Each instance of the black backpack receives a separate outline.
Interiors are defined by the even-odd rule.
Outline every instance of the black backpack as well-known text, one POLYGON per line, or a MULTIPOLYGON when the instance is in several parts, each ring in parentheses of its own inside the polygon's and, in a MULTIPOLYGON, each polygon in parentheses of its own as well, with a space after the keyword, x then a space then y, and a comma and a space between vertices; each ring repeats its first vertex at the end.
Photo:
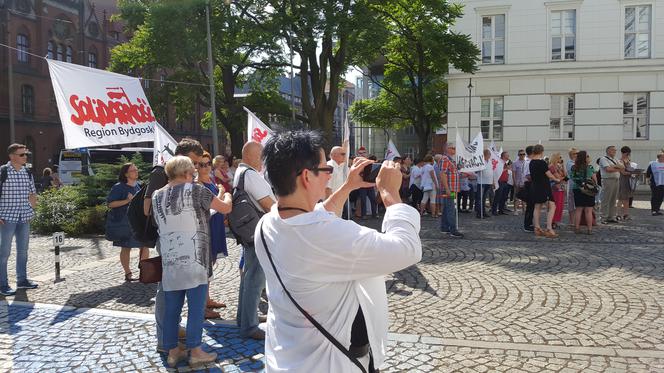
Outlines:
MULTIPOLYGON (((0 197, 2 196, 2 192, 4 184, 8 177, 8 166, 9 165, 5 164, 1 166, 0 167, 0 197)), ((34 185, 35 183, 32 168, 26 168, 31 179, 32 179, 34 185)))
POLYGON ((232 210, 228 215, 229 227, 237 242, 242 245, 253 246, 254 242, 254 234, 257 224, 264 212, 257 209, 250 199, 249 194, 245 191, 244 186, 245 173, 248 171, 255 171, 248 169, 244 169, 239 178, 238 185, 233 189, 232 204, 232 210))
MULTIPOLYGON (((159 236, 157 227, 152 216, 145 216, 144 211, 144 201, 149 183, 145 183, 137 194, 131 201, 127 210, 127 215, 130 226, 136 240, 140 242, 147 247, 154 247, 159 236)), ((162 166, 153 166, 151 173, 157 171, 158 167, 162 173, 164 171, 162 166)))

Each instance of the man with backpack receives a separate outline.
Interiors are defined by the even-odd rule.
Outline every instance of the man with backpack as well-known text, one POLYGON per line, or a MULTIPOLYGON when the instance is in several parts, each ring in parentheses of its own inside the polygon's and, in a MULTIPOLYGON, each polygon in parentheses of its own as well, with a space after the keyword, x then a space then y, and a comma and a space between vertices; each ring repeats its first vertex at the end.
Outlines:
POLYGON ((16 272, 18 289, 36 289, 38 285, 27 278, 27 267, 30 226, 30 222, 35 214, 34 209, 36 205, 36 189, 32 173, 26 166, 27 158, 30 153, 25 145, 15 143, 10 145, 7 149, 10 161, 0 167, 0 295, 7 296, 15 295, 16 291, 9 286, 7 267, 13 238, 16 237, 16 272))
POLYGON ((240 283, 236 321, 240 329, 240 337, 251 338, 261 340, 265 338, 265 332, 258 327, 259 323, 257 309, 262 291, 265 287, 265 275, 256 255, 253 238, 253 234, 258 220, 265 212, 269 212, 276 199, 270 185, 259 173, 262 168, 261 154, 264 147, 259 143, 251 141, 244 145, 242 152, 242 160, 234 175, 233 186, 235 190, 233 194, 233 210, 229 215, 229 222, 236 238, 243 248, 244 267, 240 283), (248 234, 242 235, 234 229, 236 217, 241 214, 243 208, 238 208, 238 189, 243 190, 256 211, 246 230, 248 234))
MULTIPOLYGON (((169 180, 162 166, 155 166, 151 173, 143 197, 143 212, 146 217, 151 215, 151 198, 153 193, 167 185, 169 180)), ((163 348, 163 325, 165 317, 165 295, 161 283, 159 283, 157 289, 155 301, 155 317, 157 329, 157 352, 167 353, 168 351, 163 348)), ((189 157, 197 168, 204 151, 203 147, 197 140, 186 138, 180 141, 177 146, 175 152, 175 156, 181 155, 189 157)), ((155 246, 158 252, 160 251, 159 245, 154 242, 142 242, 148 246, 155 246)), ((184 332, 181 327, 179 334, 180 338, 184 337, 184 332)), ((132 215, 132 205, 128 214, 132 215)), ((141 235, 136 235, 139 240, 141 235)), ((136 229, 132 224, 132 229, 136 229)))

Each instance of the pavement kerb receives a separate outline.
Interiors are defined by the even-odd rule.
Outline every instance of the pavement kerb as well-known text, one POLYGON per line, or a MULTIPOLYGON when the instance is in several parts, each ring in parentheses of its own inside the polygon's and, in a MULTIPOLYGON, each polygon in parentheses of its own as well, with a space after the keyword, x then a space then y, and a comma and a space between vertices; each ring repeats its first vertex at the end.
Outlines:
MULTIPOLYGON (((664 358, 664 350, 650 350, 624 349, 608 347, 557 346, 537 344, 481 341, 458 339, 443 338, 410 334, 388 333, 388 340, 397 342, 414 343, 420 343, 444 347, 463 347, 475 349, 500 350, 510 350, 555 353, 563 353, 573 355, 581 355, 615 357, 650 358, 664 358)), ((154 321, 154 316, 150 314, 93 308, 80 308, 42 303, 35 303, 19 301, 0 301, 0 305, 57 311, 85 313, 117 318, 125 318, 146 321, 154 321)), ((207 320, 216 325, 235 326, 235 320, 207 320)))

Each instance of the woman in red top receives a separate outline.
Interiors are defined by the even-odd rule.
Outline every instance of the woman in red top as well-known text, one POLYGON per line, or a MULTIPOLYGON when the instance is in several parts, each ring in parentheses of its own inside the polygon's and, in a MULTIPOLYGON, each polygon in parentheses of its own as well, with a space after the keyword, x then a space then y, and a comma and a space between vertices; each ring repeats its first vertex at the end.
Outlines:
POLYGON ((554 177, 561 182, 551 182, 553 196, 556 207, 555 213, 553 219, 553 228, 556 229, 561 221, 564 205, 566 189, 566 183, 563 181, 567 179, 566 172, 561 154, 559 153, 554 153, 551 157, 549 163, 549 170, 554 177))

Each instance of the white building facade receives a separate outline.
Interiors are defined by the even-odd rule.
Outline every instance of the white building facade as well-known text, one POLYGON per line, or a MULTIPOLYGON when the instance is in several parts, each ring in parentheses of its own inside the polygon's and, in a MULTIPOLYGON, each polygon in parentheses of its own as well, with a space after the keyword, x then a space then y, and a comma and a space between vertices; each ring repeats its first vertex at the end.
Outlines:
POLYGON ((464 140, 468 141, 469 113, 472 136, 481 130, 487 142, 493 141, 512 153, 530 144, 542 143, 547 154, 567 151, 571 146, 588 151, 593 158, 601 156, 608 145, 629 146, 632 150, 632 160, 645 167, 664 146, 664 0, 510 0, 465 0, 464 17, 457 22, 456 31, 470 36, 482 50, 480 69, 473 75, 450 71, 449 84, 448 118, 450 139, 455 139, 457 128, 464 140), (467 88, 472 77, 472 88, 467 88))

